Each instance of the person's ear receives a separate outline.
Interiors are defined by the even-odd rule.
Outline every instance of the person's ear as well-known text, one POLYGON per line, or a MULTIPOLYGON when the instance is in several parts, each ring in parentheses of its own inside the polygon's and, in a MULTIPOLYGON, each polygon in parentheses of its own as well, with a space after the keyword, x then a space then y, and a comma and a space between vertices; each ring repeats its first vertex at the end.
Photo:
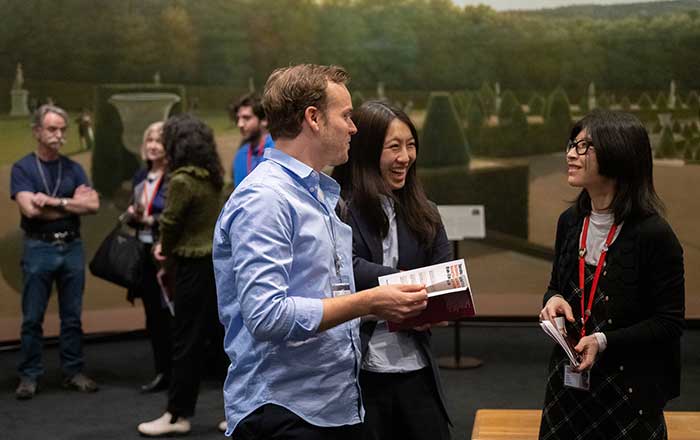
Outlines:
POLYGON ((266 118, 260 120, 260 127, 266 130, 267 130, 268 126, 268 122, 266 118))
POLYGON ((320 110, 314 106, 310 106, 305 109, 304 115, 304 119, 309 126, 313 132, 318 132, 320 129, 320 120, 322 116, 320 110))

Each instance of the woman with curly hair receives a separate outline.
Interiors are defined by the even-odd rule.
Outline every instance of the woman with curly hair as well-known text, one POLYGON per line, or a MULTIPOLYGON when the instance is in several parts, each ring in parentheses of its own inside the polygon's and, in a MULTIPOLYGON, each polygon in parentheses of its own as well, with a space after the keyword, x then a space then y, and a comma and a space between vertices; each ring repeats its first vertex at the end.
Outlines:
POLYGON ((173 350, 171 382, 169 388, 167 410, 160 418, 138 425, 139 433, 146 436, 183 435, 191 430, 189 419, 194 413, 203 367, 205 343, 209 340, 212 346, 221 349, 223 358, 223 329, 218 320, 216 291, 212 263, 212 241, 213 229, 221 207, 221 192, 223 185, 223 171, 217 151, 212 130, 200 120, 188 113, 170 117, 163 126, 163 142, 165 146, 169 170, 166 203, 160 218, 160 240, 154 247, 154 256, 165 265, 167 271, 175 272, 173 297, 175 313, 172 338, 173 350))

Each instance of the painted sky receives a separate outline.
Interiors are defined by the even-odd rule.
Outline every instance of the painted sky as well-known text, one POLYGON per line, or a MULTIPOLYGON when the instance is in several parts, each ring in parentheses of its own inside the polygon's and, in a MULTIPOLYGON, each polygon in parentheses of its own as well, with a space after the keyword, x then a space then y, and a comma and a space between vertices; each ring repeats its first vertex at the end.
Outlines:
POLYGON ((459 5, 473 5, 484 4, 490 6, 496 10, 531 9, 540 9, 574 5, 575 4, 594 4, 605 5, 614 4, 637 3, 655 1, 659 0, 453 0, 453 2, 459 5))

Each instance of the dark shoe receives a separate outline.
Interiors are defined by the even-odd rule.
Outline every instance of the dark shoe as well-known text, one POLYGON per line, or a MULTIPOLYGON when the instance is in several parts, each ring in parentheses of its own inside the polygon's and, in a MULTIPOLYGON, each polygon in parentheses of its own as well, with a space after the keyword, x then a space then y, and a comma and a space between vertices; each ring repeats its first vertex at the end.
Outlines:
POLYGON ((86 376, 82 373, 78 373, 73 376, 64 380, 63 385, 65 388, 69 388, 77 391, 84 392, 94 392, 98 390, 98 386, 95 381, 86 376))
POLYGON ((169 384, 169 380, 165 377, 163 373, 158 373, 150 383, 140 386, 140 391, 143 393, 149 393, 156 392, 168 389, 169 384))
POLYGON ((16 390, 16 398, 20 400, 25 400, 30 399, 34 397, 38 389, 37 382, 29 378, 22 377, 18 386, 16 390))

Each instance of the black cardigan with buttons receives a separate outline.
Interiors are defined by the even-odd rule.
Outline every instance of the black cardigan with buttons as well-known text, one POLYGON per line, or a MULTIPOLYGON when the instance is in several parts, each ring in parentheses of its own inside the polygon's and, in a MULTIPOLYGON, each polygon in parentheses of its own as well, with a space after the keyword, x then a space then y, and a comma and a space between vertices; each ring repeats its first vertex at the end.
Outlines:
MULTIPOLYGON (((619 235, 609 248, 604 273, 599 282, 599 289, 606 293, 606 297, 594 307, 593 313, 608 321, 603 331, 607 339, 607 348, 600 356, 593 368, 610 368, 624 371, 625 386, 629 388, 631 403, 641 410, 654 412, 662 410, 668 400, 678 396, 680 391, 680 338, 685 325, 684 317, 685 305, 683 252, 679 242, 669 224, 657 214, 644 217, 634 215, 625 220, 619 235)), ((571 299, 572 290, 578 283, 578 248, 583 219, 572 206, 560 216, 557 227, 555 254, 550 283, 544 297, 544 303, 557 293, 571 299)), ((571 304, 576 322, 580 320, 580 303, 571 304)))

